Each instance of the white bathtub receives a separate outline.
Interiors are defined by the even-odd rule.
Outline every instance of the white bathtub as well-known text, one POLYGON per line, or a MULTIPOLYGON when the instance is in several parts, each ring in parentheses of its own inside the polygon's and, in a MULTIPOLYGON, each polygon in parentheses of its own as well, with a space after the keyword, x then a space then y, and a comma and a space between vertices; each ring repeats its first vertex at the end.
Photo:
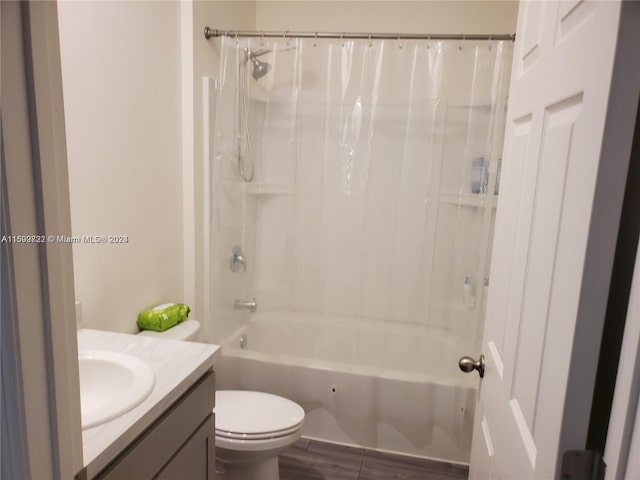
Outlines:
POLYGON ((222 356, 217 368, 217 387, 223 389, 252 389, 283 395, 301 404, 306 412, 303 435, 335 442, 455 462, 468 462, 478 381, 476 375, 465 375, 457 369, 457 359, 465 353, 465 345, 449 331, 427 327, 297 312, 267 312, 254 314, 250 323, 239 329, 222 344, 222 356))

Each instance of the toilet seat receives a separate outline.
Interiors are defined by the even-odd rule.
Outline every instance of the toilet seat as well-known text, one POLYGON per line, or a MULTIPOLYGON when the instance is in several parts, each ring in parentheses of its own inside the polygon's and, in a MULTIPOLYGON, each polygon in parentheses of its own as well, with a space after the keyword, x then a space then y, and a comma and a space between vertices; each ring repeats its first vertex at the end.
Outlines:
POLYGON ((221 430, 216 427, 215 432, 216 436, 232 439, 244 440, 248 441, 264 439, 276 438, 289 435, 289 434, 294 433, 301 428, 301 423, 293 427, 281 430, 274 432, 267 432, 259 434, 252 434, 229 432, 221 430))
POLYGON ((279 396, 263 392, 230 390, 221 390, 216 392, 215 412, 216 416, 216 436, 237 440, 248 441, 254 441, 288 436, 300 430, 305 414, 303 409, 295 402, 279 396))
POLYGON ((216 455, 220 455, 224 449, 237 452, 257 452, 272 451, 290 446, 298 440, 301 436, 301 429, 290 434, 274 438, 258 439, 249 440, 228 438, 216 434, 215 439, 216 451, 216 455))

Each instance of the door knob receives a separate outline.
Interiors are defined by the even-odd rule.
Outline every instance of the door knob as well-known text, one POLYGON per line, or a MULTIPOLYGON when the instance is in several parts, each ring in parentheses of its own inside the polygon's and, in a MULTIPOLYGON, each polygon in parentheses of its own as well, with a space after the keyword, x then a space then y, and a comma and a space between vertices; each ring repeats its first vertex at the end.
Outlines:
POLYGON ((463 372, 467 373, 477 370, 479 374, 480 378, 483 378, 485 369, 485 360, 484 355, 480 355, 479 359, 476 362, 472 357, 466 356, 461 357, 459 361, 459 367, 463 372))

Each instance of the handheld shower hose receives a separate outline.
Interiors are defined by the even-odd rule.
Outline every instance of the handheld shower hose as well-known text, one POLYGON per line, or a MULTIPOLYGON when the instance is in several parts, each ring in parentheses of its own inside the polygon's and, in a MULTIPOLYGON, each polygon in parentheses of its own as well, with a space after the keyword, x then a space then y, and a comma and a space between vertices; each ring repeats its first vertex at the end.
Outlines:
POLYGON ((239 94, 240 108, 238 114, 244 114, 244 130, 246 138, 247 150, 250 168, 250 173, 245 172, 242 159, 240 139, 238 137, 238 149, 237 153, 238 159, 238 168, 241 178, 248 183, 254 179, 255 167, 248 123, 247 90, 248 87, 245 70, 245 66, 251 61, 253 65, 252 77, 256 80, 266 75, 271 68, 270 64, 258 60, 257 56, 270 52, 270 50, 266 50, 253 53, 249 48, 245 48, 245 58, 239 63, 239 94))

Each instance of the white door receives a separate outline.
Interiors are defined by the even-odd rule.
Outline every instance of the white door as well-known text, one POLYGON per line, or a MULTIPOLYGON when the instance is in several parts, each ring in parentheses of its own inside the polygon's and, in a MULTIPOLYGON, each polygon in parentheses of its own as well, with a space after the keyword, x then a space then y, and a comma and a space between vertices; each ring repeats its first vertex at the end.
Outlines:
POLYGON ((471 457, 470 478, 551 479, 556 477, 564 412, 574 336, 582 285, 582 280, 608 101, 620 12, 620 2, 560 1, 520 2, 505 142, 505 149, 491 270, 491 282, 482 347, 486 360, 486 373, 481 382, 471 457))

